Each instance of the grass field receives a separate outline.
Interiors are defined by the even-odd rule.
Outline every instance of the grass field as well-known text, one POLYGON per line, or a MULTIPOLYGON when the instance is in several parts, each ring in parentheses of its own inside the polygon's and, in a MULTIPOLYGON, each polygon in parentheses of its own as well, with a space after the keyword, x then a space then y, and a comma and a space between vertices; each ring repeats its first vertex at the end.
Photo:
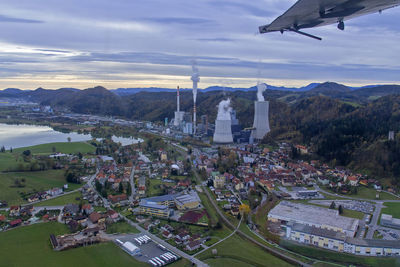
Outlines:
POLYGON ((266 262, 270 266, 291 266, 290 264, 268 253, 257 246, 243 239, 236 235, 234 235, 223 242, 212 248, 217 248, 217 256, 221 256, 224 258, 216 258, 212 253, 212 249, 209 249, 203 253, 202 253, 197 257, 201 260, 209 260, 216 265, 212 266, 226 266, 225 263, 228 264, 233 261, 238 262, 242 262, 246 265, 233 265, 236 266, 266 266, 266 262), (219 265, 218 262, 222 264, 223 265, 219 265))
POLYGON ((0 233, 0 266, 8 267, 19 266, 42 266, 46 267, 61 266, 83 266, 87 267, 92 266, 149 266, 148 264, 137 261, 122 250, 112 243, 105 243, 58 252, 52 250, 49 239, 49 233, 60 234, 68 232, 66 225, 55 223, 46 223, 44 224, 38 224, 0 233))
POLYGON ((68 194, 52 199, 46 200, 34 205, 35 206, 56 206, 68 204, 78 204, 82 201, 81 200, 77 200, 77 198, 82 198, 82 196, 80 192, 75 192, 68 194))
POLYGON ((250 267, 254 265, 252 265, 247 263, 239 260, 228 258, 224 258, 220 257, 222 258, 212 258, 205 260, 205 264, 206 262, 209 266, 216 267, 221 266, 240 267, 250 267))
POLYGON ((14 168, 19 164, 25 165, 29 165, 29 163, 24 162, 22 157, 18 157, 18 154, 16 153, 12 153, 6 152, 4 153, 0 153, 0 171, 7 171, 9 168, 13 169, 14 168))
POLYGON ((120 233, 139 233, 141 232, 134 227, 129 224, 125 221, 120 221, 116 223, 114 223, 111 225, 107 226, 107 230, 105 231, 109 234, 120 233))
POLYGON ((359 220, 363 219, 364 215, 364 213, 357 211, 345 209, 343 209, 343 213, 340 215, 343 216, 352 218, 361 219, 359 220))
MULTIPOLYGON (((28 193, 35 191, 44 191, 50 189, 54 187, 61 187, 66 183, 63 170, 46 170, 48 171, 26 172, 18 172, 0 173, 0 199, 8 201, 10 205, 25 203, 27 202, 20 196, 19 192, 28 193), (25 187, 12 187, 17 179, 20 181, 25 178, 25 182, 21 182, 25 187)), ((69 190, 76 189, 82 185, 76 184, 69 184, 69 190)))
POLYGON ((53 152, 53 147, 55 147, 57 153, 58 152, 68 154, 75 154, 79 152, 83 153, 81 154, 94 153, 96 150, 96 148, 90 144, 89 144, 85 142, 58 142, 54 143, 50 143, 20 148, 14 149, 13 153, 21 153, 26 150, 30 150, 32 154, 52 154, 53 152))
POLYGON ((383 208, 381 211, 381 215, 382 213, 391 215, 396 218, 399 218, 400 220, 400 203, 397 203, 385 202, 384 205, 387 208, 383 208))
POLYGON ((147 192, 147 193, 149 197, 153 196, 157 196, 162 194, 162 190, 160 187, 160 185, 164 184, 167 185, 173 185, 173 183, 168 183, 161 181, 163 180, 155 179, 149 179, 149 186, 147 192))

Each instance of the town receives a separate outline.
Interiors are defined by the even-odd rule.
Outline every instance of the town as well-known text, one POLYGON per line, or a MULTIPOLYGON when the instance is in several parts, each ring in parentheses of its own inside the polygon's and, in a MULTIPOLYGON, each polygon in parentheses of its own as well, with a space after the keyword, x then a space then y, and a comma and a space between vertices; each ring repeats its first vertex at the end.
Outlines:
MULTIPOLYGON (((303 246, 307 248, 312 261, 318 261, 312 249, 322 249, 329 255, 329 251, 342 252, 349 255, 378 256, 398 256, 400 252, 400 219, 393 211, 399 205, 400 200, 393 188, 383 185, 376 179, 339 167, 332 167, 315 160, 303 160, 301 156, 310 153, 306 146, 281 143, 275 147, 254 144, 202 145, 196 140, 171 136, 165 125, 156 125, 137 121, 133 122, 77 114, 68 116, 75 124, 93 127, 135 127, 135 134, 140 134, 140 141, 125 146, 108 139, 90 141, 95 148, 89 152, 63 153, 55 147, 45 156, 26 149, 20 151, 27 161, 47 162, 59 170, 65 170, 66 183, 59 187, 51 187, 41 191, 33 191, 23 194, 19 205, 1 198, 0 230, 7 232, 29 225, 39 225, 45 222, 67 225, 68 231, 61 233, 49 233, 48 238, 54 251, 72 250, 97 244, 112 242, 123 251, 138 261, 157 266, 187 261, 205 267, 209 260, 229 256, 220 246, 237 235, 235 243, 248 243, 266 254, 271 253, 276 260, 293 264, 309 263, 310 260, 296 258, 294 253, 303 246)), ((48 110, 33 115, 48 116, 48 110)))

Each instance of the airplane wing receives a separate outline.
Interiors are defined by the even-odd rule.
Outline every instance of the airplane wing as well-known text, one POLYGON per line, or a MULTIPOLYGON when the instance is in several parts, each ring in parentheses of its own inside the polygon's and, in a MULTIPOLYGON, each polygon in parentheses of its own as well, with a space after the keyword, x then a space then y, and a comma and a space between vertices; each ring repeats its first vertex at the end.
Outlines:
POLYGON ((344 21, 358 16, 381 11, 388 8, 394 7, 400 4, 400 0, 299 0, 282 15, 275 19, 271 24, 258 27, 261 34, 264 33, 279 31, 282 33, 285 31, 291 31, 305 35, 313 38, 320 39, 321 38, 299 31, 300 29, 318 27, 331 24, 338 23, 338 28, 344 30, 344 21))

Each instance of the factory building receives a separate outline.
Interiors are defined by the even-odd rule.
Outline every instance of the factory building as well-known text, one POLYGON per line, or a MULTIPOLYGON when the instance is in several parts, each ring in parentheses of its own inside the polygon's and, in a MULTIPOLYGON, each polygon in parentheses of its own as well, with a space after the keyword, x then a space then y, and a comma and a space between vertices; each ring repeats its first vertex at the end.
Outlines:
POLYGON ((383 226, 389 227, 396 228, 400 229, 400 219, 395 218, 394 219, 392 215, 384 214, 382 214, 381 217, 380 224, 383 226))
POLYGON ((333 231, 343 233, 349 237, 354 237, 357 231, 359 224, 359 220, 345 217, 339 215, 337 210, 334 210, 316 206, 290 202, 286 201, 282 201, 268 213, 268 220, 272 222, 279 222, 284 225, 291 223, 296 223, 333 231))
POLYGON ((358 239, 347 236, 343 233, 298 223, 288 223, 286 226, 286 238, 292 241, 321 248, 358 255, 369 256, 396 256, 400 255, 400 242, 388 240, 364 239, 358 239))
POLYGON ((189 194, 184 194, 180 196, 177 196, 175 199, 175 204, 178 210, 194 209, 199 207, 200 203, 200 201, 196 196, 189 194))
POLYGON ((171 209, 167 206, 163 205, 159 205, 151 202, 147 202, 142 200, 139 204, 139 212, 142 214, 159 217, 168 218, 173 215, 173 210, 171 209))

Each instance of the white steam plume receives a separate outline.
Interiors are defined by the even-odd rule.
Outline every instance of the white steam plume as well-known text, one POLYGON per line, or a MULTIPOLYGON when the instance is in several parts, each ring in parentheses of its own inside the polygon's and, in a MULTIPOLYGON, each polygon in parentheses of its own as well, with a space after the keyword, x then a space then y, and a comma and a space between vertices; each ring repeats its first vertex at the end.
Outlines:
POLYGON ((257 86, 257 100, 260 101, 265 101, 263 94, 263 93, 267 88, 267 86, 263 83, 258 83, 257 86))
POLYGON ((199 72, 197 67, 197 63, 194 59, 192 62, 192 74, 191 79, 193 82, 193 97, 194 103, 196 103, 197 97, 197 93, 198 87, 197 87, 200 80, 199 72))
POLYGON ((230 105, 231 103, 231 101, 229 97, 227 100, 223 100, 219 103, 218 108, 217 120, 231 120, 231 113, 232 109, 230 105))

